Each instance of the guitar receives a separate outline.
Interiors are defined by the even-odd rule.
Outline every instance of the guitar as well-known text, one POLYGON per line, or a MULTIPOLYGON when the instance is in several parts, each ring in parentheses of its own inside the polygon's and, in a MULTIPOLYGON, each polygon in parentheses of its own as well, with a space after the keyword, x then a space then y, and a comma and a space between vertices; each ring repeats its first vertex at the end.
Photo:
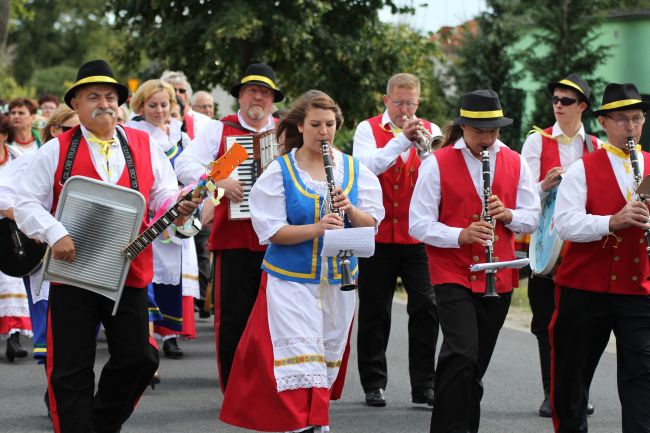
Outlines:
POLYGON ((123 249, 122 254, 132 261, 159 235, 163 232, 178 219, 181 215, 179 208, 181 202, 190 200, 197 197, 204 198, 207 196, 209 182, 221 180, 229 177, 236 167, 248 158, 248 154, 245 148, 237 143, 234 143, 232 147, 221 157, 217 160, 211 162, 206 169, 206 173, 201 177, 194 188, 185 194, 166 212, 162 215, 135 239, 123 249))
POLYGON ((0 221, 0 258, 0 271, 5 274, 14 277, 22 277, 30 274, 39 267, 44 257, 47 247, 47 243, 40 243, 27 237, 24 233, 19 230, 15 222, 9 218, 5 218, 0 221))

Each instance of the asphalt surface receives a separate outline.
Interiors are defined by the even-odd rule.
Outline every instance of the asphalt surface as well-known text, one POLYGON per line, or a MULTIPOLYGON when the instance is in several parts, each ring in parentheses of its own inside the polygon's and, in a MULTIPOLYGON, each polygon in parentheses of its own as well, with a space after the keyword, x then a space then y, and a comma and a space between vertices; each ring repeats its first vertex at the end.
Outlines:
MULTIPOLYGON (((193 341, 181 341, 186 356, 181 360, 166 359, 161 353, 161 368, 162 382, 154 390, 148 388, 134 413, 122 429, 122 433, 212 432, 231 433, 246 431, 222 423, 218 418, 222 397, 217 378, 212 320, 197 319, 197 339, 193 341)), ((536 340, 527 332, 503 328, 490 367, 484 380, 485 392, 482 405, 481 433, 541 433, 553 431, 551 421, 536 415, 542 396, 536 340)), ((428 432, 431 412, 429 407, 413 405, 410 401, 410 390, 407 364, 406 313, 404 304, 395 303, 393 309, 392 337, 389 347, 389 384, 386 392, 388 404, 383 408, 372 408, 365 405, 357 371, 354 343, 342 400, 332 403, 330 410, 331 432, 370 433, 428 432)), ((43 368, 30 359, 22 359, 11 365, 4 356, 4 343, 2 341, 0 357, 0 433, 31 433, 52 431, 43 402, 45 376, 43 368)), ((620 431, 620 408, 616 391, 615 354, 604 353, 592 386, 591 397, 597 412, 589 418, 589 431, 593 433, 608 433, 620 431)), ((106 343, 100 339, 97 352, 96 376, 108 357, 106 343)), ((23 345, 30 348, 31 342, 23 338, 23 345)))

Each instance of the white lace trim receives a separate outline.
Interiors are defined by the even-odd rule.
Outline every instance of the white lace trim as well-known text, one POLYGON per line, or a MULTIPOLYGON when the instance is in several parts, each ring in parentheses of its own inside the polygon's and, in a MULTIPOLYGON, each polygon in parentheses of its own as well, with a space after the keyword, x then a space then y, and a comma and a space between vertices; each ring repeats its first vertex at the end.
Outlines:
POLYGON ((302 374, 298 375, 294 375, 281 377, 276 377, 278 392, 306 388, 329 388, 329 381, 326 375, 319 374, 302 374))
POLYGON ((0 317, 29 317, 29 310, 27 304, 27 300, 26 297, 24 301, 24 305, 15 306, 17 305, 6 305, 0 307, 0 317))
MULTIPOLYGON (((296 149, 293 149, 290 155, 295 166, 299 176, 306 186, 322 196, 327 196, 328 189, 326 181, 316 181, 305 171, 300 168, 295 158, 296 149)), ((344 174, 342 153, 338 150, 334 150, 334 165, 333 170, 336 184, 340 185, 343 179, 344 174)))
POLYGON ((290 336, 286 337, 281 337, 273 340, 273 348, 282 348, 300 344, 305 345, 322 345, 322 337, 314 336, 315 337, 295 336, 290 336))

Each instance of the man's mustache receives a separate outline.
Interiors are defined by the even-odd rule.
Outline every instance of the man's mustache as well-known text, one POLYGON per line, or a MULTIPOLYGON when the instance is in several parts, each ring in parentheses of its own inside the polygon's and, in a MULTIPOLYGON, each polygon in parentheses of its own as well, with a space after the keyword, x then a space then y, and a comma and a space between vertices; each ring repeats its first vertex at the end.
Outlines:
POLYGON ((109 108, 107 109, 96 108, 92 113, 92 118, 95 118, 100 115, 105 114, 106 114, 112 117, 112 118, 116 118, 116 112, 112 109, 109 108))

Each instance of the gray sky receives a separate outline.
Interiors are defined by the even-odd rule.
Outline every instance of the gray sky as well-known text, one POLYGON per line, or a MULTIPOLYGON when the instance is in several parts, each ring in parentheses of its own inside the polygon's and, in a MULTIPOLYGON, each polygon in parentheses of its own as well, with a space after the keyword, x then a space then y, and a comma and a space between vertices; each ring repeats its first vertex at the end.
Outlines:
POLYGON ((391 15, 389 8, 384 8, 379 14, 381 21, 396 23, 406 23, 418 30, 425 32, 429 31, 434 32, 443 26, 456 26, 476 16, 477 14, 486 10, 485 0, 397 0, 396 4, 411 6, 415 7, 417 11, 415 15, 400 16, 391 15))

